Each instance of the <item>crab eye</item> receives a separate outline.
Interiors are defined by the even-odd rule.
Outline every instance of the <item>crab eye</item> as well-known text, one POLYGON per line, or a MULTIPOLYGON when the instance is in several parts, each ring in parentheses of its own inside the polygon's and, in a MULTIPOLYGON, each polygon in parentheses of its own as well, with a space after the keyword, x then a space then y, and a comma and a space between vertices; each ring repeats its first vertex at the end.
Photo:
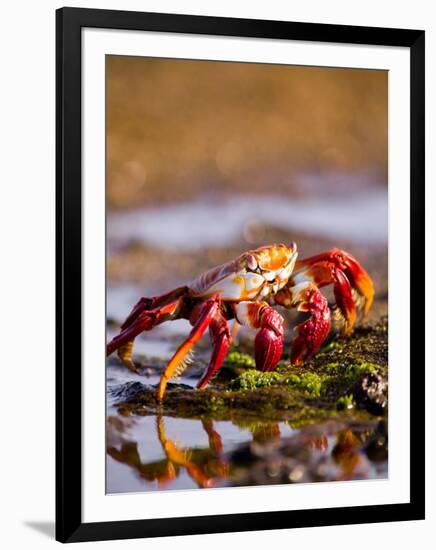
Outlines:
POLYGON ((256 270, 258 266, 257 262, 254 256, 250 254, 249 254, 246 259, 247 263, 247 267, 252 271, 256 271, 256 270))

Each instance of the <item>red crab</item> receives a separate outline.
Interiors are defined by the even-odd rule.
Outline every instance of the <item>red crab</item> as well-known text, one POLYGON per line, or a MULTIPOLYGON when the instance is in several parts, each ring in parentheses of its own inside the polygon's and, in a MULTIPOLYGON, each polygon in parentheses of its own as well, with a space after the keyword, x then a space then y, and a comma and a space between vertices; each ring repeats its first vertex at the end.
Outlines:
POLYGON ((140 299, 122 326, 120 332, 107 346, 108 356, 116 350, 123 363, 131 370, 137 371, 132 359, 133 341, 141 332, 152 329, 163 322, 183 318, 188 319, 193 326, 188 338, 177 350, 169 362, 161 378, 158 390, 158 399, 162 401, 168 380, 172 377, 181 374, 189 362, 189 354, 195 344, 209 327, 213 349, 210 364, 198 384, 198 388, 204 388, 223 363, 230 343, 231 338, 227 320, 234 319, 242 325, 259 330, 255 339, 255 353, 256 369, 263 371, 272 371, 277 365, 282 353, 284 338, 284 318, 271 306, 278 305, 309 313, 310 317, 295 328, 298 334, 292 343, 291 360, 294 365, 299 365, 314 355, 319 349, 329 333, 331 325, 331 310, 326 298, 319 289, 332 283, 336 302, 334 310, 345 334, 349 334, 355 324, 357 312, 367 313, 373 301, 374 291, 372 280, 356 259, 348 253, 339 249, 333 249, 315 256, 297 261, 297 248, 296 243, 265 246, 244 253, 234 260, 214 268, 202 274, 189 285, 180 287, 164 295, 140 299))

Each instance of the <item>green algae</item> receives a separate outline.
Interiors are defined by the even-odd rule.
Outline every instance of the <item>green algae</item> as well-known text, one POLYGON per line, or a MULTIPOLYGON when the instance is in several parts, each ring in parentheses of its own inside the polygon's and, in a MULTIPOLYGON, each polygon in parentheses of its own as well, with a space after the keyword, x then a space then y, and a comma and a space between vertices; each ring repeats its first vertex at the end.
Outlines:
POLYGON ((249 369, 241 374, 231 381, 230 386, 232 389, 239 390, 252 390, 279 384, 282 380, 283 377, 278 372, 263 372, 252 369, 249 369))
POLYGON ((315 397, 319 397, 322 392, 324 382, 323 377, 315 373, 311 372, 306 372, 299 376, 295 374, 291 374, 285 379, 285 383, 289 386, 297 388, 301 390, 305 393, 311 396, 315 397))
POLYGON ((255 361, 253 357, 245 353, 238 352, 234 351, 229 353, 226 359, 226 365, 232 368, 247 368, 254 367, 255 361))
POLYGON ((370 362, 362 361, 361 362, 351 363, 345 367, 345 371, 343 375, 344 379, 350 382, 350 383, 356 380, 363 374, 370 372, 377 372, 379 369, 378 365, 370 362))
POLYGON ((318 397, 322 394, 323 385, 328 377, 322 376, 313 372, 305 372, 298 374, 293 372, 289 373, 289 368, 283 366, 280 371, 268 372, 262 372, 252 369, 247 370, 231 381, 230 386, 231 390, 251 390, 276 385, 287 386, 301 390, 307 395, 318 397))

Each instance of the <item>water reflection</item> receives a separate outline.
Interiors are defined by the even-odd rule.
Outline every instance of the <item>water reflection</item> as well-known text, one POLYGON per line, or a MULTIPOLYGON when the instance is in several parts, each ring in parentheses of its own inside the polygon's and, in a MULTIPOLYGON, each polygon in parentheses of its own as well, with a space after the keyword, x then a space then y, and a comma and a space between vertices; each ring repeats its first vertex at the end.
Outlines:
MULTIPOLYGON (((386 431, 382 424, 365 424, 355 423, 348 426, 343 423, 329 422, 315 426, 308 426, 292 431, 287 423, 255 421, 238 423, 237 421, 215 422, 209 419, 187 421, 159 416, 153 417, 154 437, 144 445, 135 419, 113 415, 108 417, 107 452, 112 459, 135 473, 137 481, 135 489, 125 487, 122 492, 152 490, 198 488, 323 481, 338 481, 381 478, 387 476, 387 454, 379 453, 376 459, 371 451, 376 440, 381 448, 387 449, 386 431), (187 425, 200 427, 208 442, 204 445, 183 445, 173 437, 168 436, 166 424, 169 420, 177 422, 182 436, 187 425), (240 435, 239 439, 230 436, 229 426, 235 427, 240 435), (282 431, 292 433, 292 436, 283 436, 282 431), (156 450, 160 448, 160 457, 156 458, 156 450)), ((108 461, 109 470, 113 463, 108 461)))
POLYGON ((349 480, 353 479, 353 475, 361 468, 365 469, 366 465, 363 454, 359 453, 360 442, 357 436, 350 430, 343 430, 338 434, 337 441, 332 451, 332 456, 334 460, 340 467, 340 474, 337 480, 349 480))

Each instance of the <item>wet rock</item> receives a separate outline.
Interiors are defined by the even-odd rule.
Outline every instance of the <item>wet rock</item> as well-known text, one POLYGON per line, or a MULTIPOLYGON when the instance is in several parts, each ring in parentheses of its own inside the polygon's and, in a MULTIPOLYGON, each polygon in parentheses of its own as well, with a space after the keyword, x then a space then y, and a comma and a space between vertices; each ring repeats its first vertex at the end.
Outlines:
MULTIPOLYGON (((108 394, 120 402, 127 402, 134 401, 146 395, 150 395, 154 398, 158 386, 155 384, 144 384, 138 381, 132 381, 110 387, 108 390, 108 394)), ((193 390, 192 386, 181 383, 180 384, 169 382, 167 386, 168 390, 177 392, 188 391, 192 391, 193 390)))
POLYGON ((380 416, 386 413, 388 400, 388 381, 382 376, 375 373, 368 373, 361 376, 353 386, 352 393, 355 401, 359 407, 364 409, 374 415, 380 416))
MULTIPOLYGON (((188 384, 172 382, 168 382, 167 386, 167 390, 173 390, 178 391, 178 390, 182 391, 185 390, 192 391, 194 388, 188 384)), ((153 387, 157 389, 157 385, 153 387)))
POLYGON ((142 394, 145 390, 150 390, 151 386, 142 383, 138 381, 132 381, 128 382, 114 386, 108 388, 109 395, 117 400, 123 401, 126 400, 133 399, 142 394))

